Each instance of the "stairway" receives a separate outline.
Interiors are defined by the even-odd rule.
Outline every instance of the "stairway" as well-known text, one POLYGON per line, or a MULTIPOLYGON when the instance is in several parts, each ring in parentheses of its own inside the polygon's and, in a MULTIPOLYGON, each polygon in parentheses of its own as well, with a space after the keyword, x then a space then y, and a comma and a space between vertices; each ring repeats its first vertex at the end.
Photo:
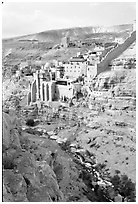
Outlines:
POLYGON ((128 37, 124 43, 119 45, 108 52, 104 58, 97 66, 97 75, 109 69, 109 65, 111 62, 113 60, 118 57, 128 48, 136 41, 136 31, 134 31, 129 38, 128 37))

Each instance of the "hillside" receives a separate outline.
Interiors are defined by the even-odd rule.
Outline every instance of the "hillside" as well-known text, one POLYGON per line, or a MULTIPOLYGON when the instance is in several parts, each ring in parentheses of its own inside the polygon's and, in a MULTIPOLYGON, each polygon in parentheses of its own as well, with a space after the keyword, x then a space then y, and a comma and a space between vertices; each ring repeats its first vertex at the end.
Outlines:
POLYGON ((50 61, 54 59, 64 61, 68 60, 72 56, 76 55, 77 52, 84 52, 93 48, 93 43, 100 43, 105 44, 103 43, 111 42, 117 37, 122 37, 126 39, 129 35, 132 30, 132 24, 127 24, 125 25, 121 25, 109 27, 83 27, 54 30, 47 31, 13 38, 5 39, 2 40, 2 63, 4 67, 9 70, 12 65, 17 65, 24 61, 29 60, 33 63, 37 63, 44 64, 48 61, 50 61), (63 37, 69 36, 71 42, 80 41, 85 44, 83 46, 79 46, 66 48, 54 48, 55 46, 60 44, 63 37))
MULTIPOLYGON (((128 91, 131 96, 135 88, 136 75, 135 70, 127 70, 125 71, 116 71, 101 73, 96 80, 95 87, 100 91, 105 88, 104 86, 110 85, 113 80, 116 85, 113 90, 117 89, 114 98, 110 96, 110 89, 101 96, 97 96, 93 101, 93 96, 89 97, 85 97, 69 108, 61 108, 57 117, 54 116, 53 108, 44 106, 43 111, 34 115, 34 109, 30 113, 29 108, 25 107, 20 108, 22 95, 20 91, 27 91, 27 81, 23 77, 20 81, 10 85, 10 81, 3 83, 6 100, 6 93, 8 101, 5 100, 3 116, 3 201, 7 202, 11 201, 16 202, 106 202, 114 202, 115 195, 115 191, 119 186, 119 192, 123 199, 127 200, 127 202, 135 202, 136 150, 136 102, 134 97, 123 97, 128 91), (37 123, 32 127, 26 124, 27 118, 32 117, 32 113, 36 119, 37 123), (23 86, 26 86, 24 90, 23 86)), ((54 102, 52 107, 56 106, 54 102)))
POLYGON ((47 42, 51 42, 55 41, 59 42, 62 37, 67 36, 71 37, 72 38, 76 38, 85 36, 86 37, 91 37, 93 36, 88 36, 93 34, 108 33, 115 33, 128 32, 132 31, 132 26, 131 24, 127 24, 125 25, 119 25, 108 27, 99 27, 101 26, 93 27, 80 27, 64 29, 55 30, 51 30, 38 33, 34 34, 28 35, 12 38, 7 39, 3 39, 3 43, 4 41, 5 43, 11 41, 9 42, 22 41, 27 41, 31 40, 32 41, 47 42))
MULTIPOLYGON (((83 97, 78 99, 75 103, 70 105, 54 101, 48 105, 43 103, 38 112, 35 105, 27 106, 27 94, 30 89, 30 84, 33 80, 33 76, 22 76, 19 79, 10 73, 12 65, 18 64, 22 61, 29 60, 33 63, 44 63, 55 59, 60 60, 67 60, 78 52, 84 52, 91 49, 93 45, 89 46, 87 45, 80 47, 56 48, 52 47, 61 42, 61 37, 69 35, 72 41, 76 39, 85 42, 92 42, 103 43, 112 41, 116 37, 120 36, 126 38, 131 31, 131 25, 123 25, 107 28, 75 28, 50 31, 3 40, 3 71, 10 75, 3 77, 3 145, 3 202, 115 202, 119 195, 122 202, 135 202, 136 164, 136 69, 116 70, 101 72, 93 81, 87 90, 84 84, 82 88, 83 97), (118 195, 116 190, 120 190, 118 195)), ((125 43, 115 49, 115 51, 106 57, 110 61, 121 54, 131 56, 135 55, 135 38, 128 37, 125 43)))

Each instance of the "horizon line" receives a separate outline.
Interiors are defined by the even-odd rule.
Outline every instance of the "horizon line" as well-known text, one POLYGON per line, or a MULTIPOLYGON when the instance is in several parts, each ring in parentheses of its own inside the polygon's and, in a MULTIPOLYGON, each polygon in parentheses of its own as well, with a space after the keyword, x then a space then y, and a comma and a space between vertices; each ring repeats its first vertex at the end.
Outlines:
POLYGON ((115 26, 128 25, 133 25, 133 23, 126 23, 124 24, 118 24, 107 26, 103 25, 99 25, 87 26, 80 26, 70 27, 55 29, 46 29, 48 30, 41 31, 34 33, 25 34, 11 37, 5 37, 3 38, 2 36, 2 40, 14 39, 15 38, 23 37, 35 34, 37 34, 49 31, 64 30, 69 29, 82 28, 97 27, 106 27, 106 28, 115 26))

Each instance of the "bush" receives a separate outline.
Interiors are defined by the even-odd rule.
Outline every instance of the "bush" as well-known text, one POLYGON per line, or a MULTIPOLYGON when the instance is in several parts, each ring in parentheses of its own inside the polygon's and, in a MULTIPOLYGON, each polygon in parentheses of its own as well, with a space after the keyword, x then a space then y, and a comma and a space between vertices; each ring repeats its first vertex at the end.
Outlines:
POLYGON ((116 175, 111 178, 111 181, 114 186, 114 190, 118 190, 119 192, 123 197, 128 199, 130 203, 131 202, 135 202, 135 184, 130 180, 132 179, 129 179, 127 175, 123 175, 119 176, 119 174, 116 175))
POLYGON ((34 126, 35 123, 33 119, 27 119, 26 124, 26 125, 30 126, 34 126))
POLYGON ((12 74, 16 74, 17 69, 18 71, 18 66, 16 65, 11 68, 11 72, 12 74))

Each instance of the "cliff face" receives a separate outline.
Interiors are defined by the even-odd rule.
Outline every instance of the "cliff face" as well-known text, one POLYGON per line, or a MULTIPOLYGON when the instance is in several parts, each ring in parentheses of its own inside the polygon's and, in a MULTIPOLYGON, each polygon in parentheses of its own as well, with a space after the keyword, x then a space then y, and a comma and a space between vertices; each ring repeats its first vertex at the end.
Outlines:
POLYGON ((20 147, 20 143, 18 133, 16 128, 16 124, 17 124, 16 118, 14 114, 14 111, 11 111, 9 114, 5 113, 3 113, 3 146, 6 148, 8 148, 12 146, 19 147, 20 147))
POLYGON ((79 172, 71 158, 64 152, 62 151, 56 143, 44 138, 41 139, 38 131, 36 131, 37 135, 29 134, 27 132, 23 132, 20 127, 17 123, 17 118, 14 112, 7 113, 3 112, 3 202, 60 202, 75 200, 76 199, 85 201, 89 201, 84 194, 84 190, 86 187, 79 177, 79 172), (51 153, 56 151, 54 158, 51 153))
POLYGON ((18 125, 16 121, 16 116, 12 113, 12 117, 10 113, 9 114, 3 113, 3 186, 3 201, 6 202, 12 201, 15 202, 27 202, 27 201, 31 202, 35 201, 40 202, 63 201, 64 197, 60 190, 55 173, 46 161, 39 162, 35 160, 34 154, 32 154, 28 151, 22 148, 23 142, 23 138, 19 129, 18 125))
POLYGON ((136 70, 134 69, 130 70, 106 71, 99 74, 95 80, 93 80, 93 84, 91 86, 96 90, 101 91, 106 89, 110 92, 111 90, 115 92, 115 96, 128 96, 135 97, 136 95, 136 70))

